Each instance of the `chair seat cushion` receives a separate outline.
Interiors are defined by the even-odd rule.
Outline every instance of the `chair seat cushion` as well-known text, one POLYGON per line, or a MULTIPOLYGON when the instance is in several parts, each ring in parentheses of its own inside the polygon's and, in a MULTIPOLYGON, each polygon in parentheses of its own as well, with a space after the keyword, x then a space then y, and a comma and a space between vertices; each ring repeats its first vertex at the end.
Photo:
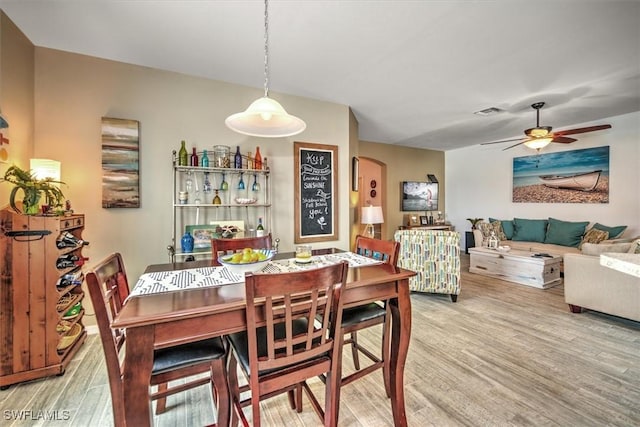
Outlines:
MULTIPOLYGON (((247 374, 250 374, 249 362, 248 336, 246 330, 228 335, 228 339, 237 356, 238 361, 241 365, 247 374)), ((266 327, 261 327, 256 330, 258 345, 258 358, 267 356, 267 344, 266 327)), ((307 332, 308 320, 303 318, 293 320, 292 325, 293 336, 307 332)), ((280 323, 275 326, 275 339, 282 339, 286 336, 284 323, 280 323)), ((260 371, 258 375, 264 375, 283 368, 260 371)), ((301 344, 293 347, 303 348, 305 344, 301 344)))
POLYGON ((377 318, 384 317, 386 314, 386 310, 375 302, 360 306, 348 308, 343 310, 342 323, 342 327, 346 328, 362 322, 377 318))
MULTIPOLYGON (((159 374, 177 369, 186 367, 208 361, 225 357, 226 351, 222 338, 218 337, 176 346, 157 350, 154 353, 154 361, 152 371, 153 375, 159 374)), ((136 345, 132 343, 127 343, 130 345, 136 345)))

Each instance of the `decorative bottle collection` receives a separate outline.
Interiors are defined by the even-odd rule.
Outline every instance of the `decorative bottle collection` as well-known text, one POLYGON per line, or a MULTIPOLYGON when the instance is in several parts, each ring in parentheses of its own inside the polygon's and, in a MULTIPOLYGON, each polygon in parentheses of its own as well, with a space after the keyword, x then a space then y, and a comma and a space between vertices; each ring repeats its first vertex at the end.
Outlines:
POLYGON ((198 155, 197 148, 193 145, 191 154, 188 154, 186 147, 186 141, 182 139, 180 148, 178 152, 178 166, 183 166, 202 167, 207 168, 211 166, 217 168, 226 168, 245 169, 258 170, 267 169, 267 158, 262 158, 259 145, 256 148, 255 155, 250 151, 243 157, 240 151, 240 146, 236 146, 236 152, 232 157, 230 154, 230 147, 219 145, 215 146, 213 152, 213 163, 209 157, 209 153, 206 149, 202 151, 201 157, 198 155))

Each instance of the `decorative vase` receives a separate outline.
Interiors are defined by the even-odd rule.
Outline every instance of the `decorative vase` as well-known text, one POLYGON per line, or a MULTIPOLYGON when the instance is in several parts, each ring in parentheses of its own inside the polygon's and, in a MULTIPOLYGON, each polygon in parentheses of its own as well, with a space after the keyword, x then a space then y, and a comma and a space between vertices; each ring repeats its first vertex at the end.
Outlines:
POLYGON ((182 251, 188 253, 193 251, 194 247, 194 239, 190 232, 186 232, 182 237, 181 239, 181 243, 182 251))

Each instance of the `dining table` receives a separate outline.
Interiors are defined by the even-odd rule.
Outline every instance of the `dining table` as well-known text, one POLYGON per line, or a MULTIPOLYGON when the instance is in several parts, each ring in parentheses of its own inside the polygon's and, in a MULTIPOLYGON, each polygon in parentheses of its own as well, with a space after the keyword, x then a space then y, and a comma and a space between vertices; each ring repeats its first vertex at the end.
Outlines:
MULTIPOLYGON (((245 288, 243 281, 217 286, 188 287, 143 293, 135 292, 140 283, 140 279, 112 324, 112 328, 126 329, 128 344, 125 349, 122 381, 125 405, 126 426, 144 427, 153 425, 150 399, 140 398, 148 395, 154 350, 246 330, 246 311, 245 288)), ((391 311, 390 370, 390 403, 395 426, 407 426, 404 392, 404 369, 409 347, 411 328, 411 304, 408 280, 416 273, 396 266, 377 262, 349 268, 346 287, 342 294, 344 309, 375 301, 388 301, 391 311)), ((212 267, 212 259, 149 265, 141 277, 152 275, 168 275, 212 267)), ((338 249, 320 249, 313 251, 314 258, 345 252, 338 249)), ((276 253, 274 261, 286 262, 294 259, 294 252, 276 253)), ((337 363, 338 370, 342 364, 337 363)))

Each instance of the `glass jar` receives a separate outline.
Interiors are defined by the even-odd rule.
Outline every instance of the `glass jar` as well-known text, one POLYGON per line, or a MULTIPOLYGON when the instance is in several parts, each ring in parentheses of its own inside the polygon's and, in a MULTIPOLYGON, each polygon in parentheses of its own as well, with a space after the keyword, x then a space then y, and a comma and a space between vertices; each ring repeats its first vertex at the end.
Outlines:
POLYGON ((216 145, 214 148, 214 163, 215 167, 222 168, 230 168, 230 146, 216 145))

